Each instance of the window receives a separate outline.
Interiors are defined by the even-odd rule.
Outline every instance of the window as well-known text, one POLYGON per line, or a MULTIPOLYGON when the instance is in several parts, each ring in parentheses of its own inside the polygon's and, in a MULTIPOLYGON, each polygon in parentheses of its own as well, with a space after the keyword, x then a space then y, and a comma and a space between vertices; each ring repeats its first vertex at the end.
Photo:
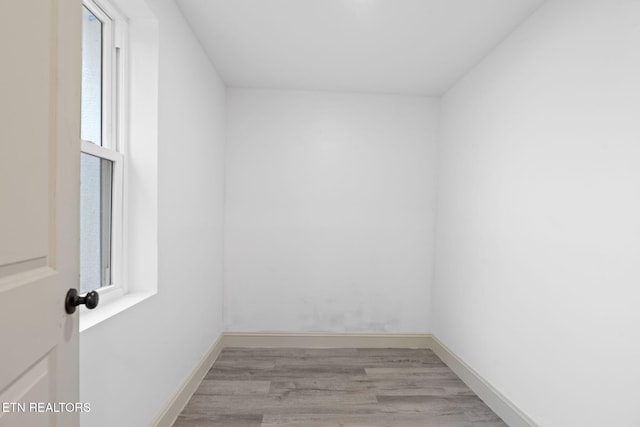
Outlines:
POLYGON ((81 109, 81 145, 80 171, 81 177, 80 192, 80 292, 84 293, 93 290, 99 290, 102 294, 118 290, 124 294, 124 284, 121 272, 122 248, 124 151, 125 142, 124 123, 124 56, 122 52, 126 26, 115 10, 106 3, 93 0, 85 0, 82 12, 82 86, 81 109))
POLYGON ((80 289, 82 293, 96 289, 100 294, 100 304, 94 311, 80 307, 80 332, 84 331, 157 294, 158 256, 158 215, 157 210, 158 162, 158 99, 159 21, 145 0, 83 0, 81 135, 81 196, 80 289))

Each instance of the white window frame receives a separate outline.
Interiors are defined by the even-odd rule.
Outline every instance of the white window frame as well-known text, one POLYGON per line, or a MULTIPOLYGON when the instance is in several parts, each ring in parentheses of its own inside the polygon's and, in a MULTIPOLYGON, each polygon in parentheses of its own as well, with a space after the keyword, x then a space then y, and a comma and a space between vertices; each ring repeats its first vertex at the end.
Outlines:
POLYGON ((113 132, 104 140, 115 141, 117 150, 105 154, 96 144, 82 144, 87 153, 120 158, 118 176, 113 185, 119 196, 113 196, 112 216, 117 212, 117 218, 112 226, 112 286, 99 288, 100 300, 99 306, 92 310, 80 307, 80 332, 84 333, 95 325, 108 321, 119 314, 158 294, 158 164, 159 28, 159 20, 156 13, 146 0, 82 0, 89 10, 110 18, 110 23, 113 27, 109 38, 116 53, 107 58, 112 75, 109 82, 111 88, 102 99, 111 103, 102 111, 110 115, 104 119, 105 132, 113 132))
POLYGON ((112 284, 94 289, 100 294, 101 305, 123 296, 127 293, 127 283, 124 272, 124 225, 125 161, 124 154, 127 142, 128 113, 127 108, 127 87, 128 29, 126 21, 114 6, 103 0, 83 0, 83 5, 103 24, 102 45, 102 107, 101 146, 86 140, 81 140, 81 152, 112 162, 111 245, 110 274, 112 284))

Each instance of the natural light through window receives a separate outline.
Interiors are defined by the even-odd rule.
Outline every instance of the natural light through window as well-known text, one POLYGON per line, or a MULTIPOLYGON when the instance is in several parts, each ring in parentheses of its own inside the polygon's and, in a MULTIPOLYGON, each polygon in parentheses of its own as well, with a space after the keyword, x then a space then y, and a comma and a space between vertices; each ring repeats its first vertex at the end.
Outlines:
POLYGON ((80 309, 80 330, 84 331, 156 294, 157 289, 157 184, 158 86, 158 55, 159 27, 157 18, 145 0, 83 0, 77 13, 82 19, 81 155, 78 161, 81 169, 80 198, 80 290, 82 294, 96 290, 101 304, 94 310, 80 309))
POLYGON ((81 116, 81 139, 102 146, 102 50, 103 24, 87 7, 83 5, 82 73, 82 93, 81 116))
POLYGON ((82 150, 80 161, 81 176, 80 197, 80 289, 81 293, 120 285, 114 272, 118 258, 116 243, 118 239, 117 231, 121 216, 122 159, 118 127, 119 99, 119 48, 116 44, 116 20, 93 0, 89 0, 84 3, 82 14, 83 37, 82 42, 82 75, 81 128, 82 150))

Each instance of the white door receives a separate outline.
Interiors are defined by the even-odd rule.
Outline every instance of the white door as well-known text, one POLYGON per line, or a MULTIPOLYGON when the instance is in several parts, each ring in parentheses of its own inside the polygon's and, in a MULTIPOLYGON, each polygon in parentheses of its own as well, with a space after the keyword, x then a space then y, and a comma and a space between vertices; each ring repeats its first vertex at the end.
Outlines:
POLYGON ((78 403, 78 314, 68 315, 63 307, 67 289, 78 287, 79 179, 80 128, 81 16, 82 4, 80 0, 0 0, 0 405, 0 426, 44 426, 73 427, 79 424, 79 416, 72 404, 78 403))

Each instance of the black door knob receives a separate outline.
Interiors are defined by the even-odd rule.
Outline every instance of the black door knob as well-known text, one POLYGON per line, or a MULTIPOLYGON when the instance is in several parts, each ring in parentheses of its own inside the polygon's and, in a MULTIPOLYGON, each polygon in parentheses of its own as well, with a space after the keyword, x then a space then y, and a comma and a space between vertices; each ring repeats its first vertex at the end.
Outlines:
POLYGON ((91 291, 87 293, 84 297, 79 296, 77 289, 72 288, 66 293, 65 304, 65 311, 69 314, 75 313, 77 305, 85 304, 88 309, 93 309, 98 306, 99 300, 99 294, 95 291, 91 291))

